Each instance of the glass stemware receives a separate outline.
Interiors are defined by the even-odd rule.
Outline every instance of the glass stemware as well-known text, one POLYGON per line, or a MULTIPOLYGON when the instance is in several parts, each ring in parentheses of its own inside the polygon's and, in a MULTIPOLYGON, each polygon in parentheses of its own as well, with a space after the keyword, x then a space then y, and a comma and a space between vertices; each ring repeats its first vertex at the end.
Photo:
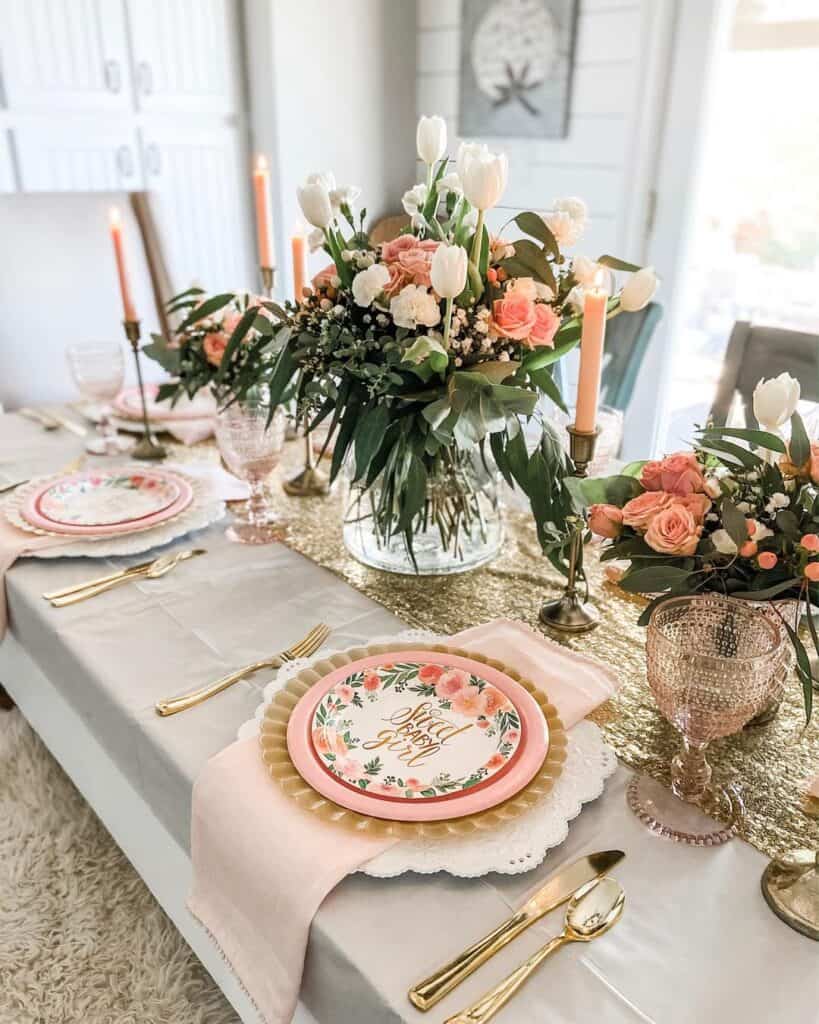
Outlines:
POLYGON ((86 442, 85 450, 91 454, 110 455, 117 454, 129 448, 129 443, 119 437, 111 421, 111 403, 121 391, 124 378, 124 357, 122 347, 114 343, 82 343, 68 346, 66 354, 69 367, 82 398, 98 406, 97 435, 86 442))
POLYGON ((648 682, 662 715, 682 734, 682 748, 671 762, 671 792, 649 776, 635 776, 628 789, 630 807, 651 830, 672 839, 697 845, 714 845, 732 838, 738 830, 743 808, 738 790, 712 783, 712 769, 704 754, 710 741, 737 732, 769 703, 780 683, 785 660, 782 635, 767 615, 743 601, 712 594, 668 599, 656 608, 649 623, 646 642, 648 682), (729 823, 722 827, 714 817, 729 823))
POLYGON ((265 388, 256 388, 241 403, 236 402, 217 413, 215 431, 221 455, 229 470, 250 485, 250 496, 246 521, 233 523, 225 532, 229 540, 247 544, 268 544, 282 537, 281 522, 270 507, 265 486, 268 477, 280 461, 285 431, 285 417, 279 408, 269 420, 269 391, 265 388))

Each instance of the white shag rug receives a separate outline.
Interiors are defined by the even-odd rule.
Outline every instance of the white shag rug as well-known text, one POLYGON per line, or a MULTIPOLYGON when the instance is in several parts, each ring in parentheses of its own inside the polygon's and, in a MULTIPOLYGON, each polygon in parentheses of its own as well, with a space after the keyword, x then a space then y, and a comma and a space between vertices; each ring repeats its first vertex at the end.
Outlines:
POLYGON ((0 713, 0 1024, 239 1024, 237 1015, 82 797, 17 710, 0 713))

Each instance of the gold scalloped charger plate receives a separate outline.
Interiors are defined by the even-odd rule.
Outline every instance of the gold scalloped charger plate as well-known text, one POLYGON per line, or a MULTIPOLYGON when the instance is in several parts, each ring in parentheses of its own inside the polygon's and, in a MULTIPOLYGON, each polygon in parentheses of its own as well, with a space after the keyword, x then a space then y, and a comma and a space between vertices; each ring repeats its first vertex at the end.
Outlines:
POLYGON ((436 839, 467 835, 479 830, 490 829, 523 815, 549 794, 562 771, 566 756, 567 735, 557 711, 545 694, 504 663, 455 647, 440 644, 420 645, 416 642, 373 645, 351 649, 333 655, 301 671, 286 684, 266 707, 260 730, 260 744, 262 757, 272 777, 282 790, 302 808, 324 820, 356 832, 376 837, 417 838, 422 836, 436 839), (492 806, 478 812, 431 821, 400 821, 358 812, 329 799, 304 780, 292 760, 288 746, 288 728, 295 709, 316 684, 354 662, 380 655, 418 651, 422 647, 427 651, 472 660, 506 675, 533 699, 543 717, 548 743, 544 758, 531 780, 511 796, 492 806))

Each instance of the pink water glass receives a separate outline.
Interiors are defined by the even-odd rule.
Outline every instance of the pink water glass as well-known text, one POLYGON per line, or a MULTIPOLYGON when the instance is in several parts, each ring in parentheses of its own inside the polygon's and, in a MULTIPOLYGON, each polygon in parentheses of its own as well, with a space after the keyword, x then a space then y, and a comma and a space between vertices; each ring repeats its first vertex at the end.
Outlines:
POLYGON ((250 492, 246 521, 233 523, 225 532, 229 540, 246 544, 268 544, 282 537, 282 523, 270 506, 266 486, 267 479, 279 463, 284 442, 285 417, 279 408, 271 416, 266 388, 257 388, 242 403, 236 402, 219 411, 215 425, 216 439, 223 459, 229 470, 249 484, 250 492))
POLYGON ((657 606, 649 622, 646 647, 648 684, 662 714, 682 735, 682 748, 671 762, 671 791, 649 776, 634 776, 627 793, 631 808, 650 829, 668 838, 697 845, 714 845, 732 838, 740 827, 743 808, 738 787, 715 784, 705 751, 710 741, 736 733, 771 701, 781 684, 783 665, 788 664, 780 631, 763 611, 739 600, 712 594, 669 599, 657 606))
POLYGON ((124 358, 122 346, 116 343, 93 342, 69 345, 66 350, 67 361, 77 387, 83 399, 98 407, 97 435, 86 442, 85 448, 90 454, 113 455, 125 450, 131 445, 119 437, 111 421, 111 403, 121 391, 124 378, 124 358))

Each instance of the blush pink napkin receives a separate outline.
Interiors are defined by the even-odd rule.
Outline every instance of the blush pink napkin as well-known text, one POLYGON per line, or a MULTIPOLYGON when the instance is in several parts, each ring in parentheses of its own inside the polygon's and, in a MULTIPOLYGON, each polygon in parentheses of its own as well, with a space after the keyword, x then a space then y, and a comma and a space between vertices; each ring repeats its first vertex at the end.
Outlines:
MULTIPOLYGON (((191 839, 193 882, 187 905, 192 913, 209 931, 267 1024, 287 1024, 296 1010, 311 921, 326 895, 346 876, 394 844, 395 840, 367 839, 323 823, 291 801, 270 778, 262 762, 256 737, 234 743, 208 762, 194 785, 191 839)), ((614 693, 618 684, 615 676, 598 662, 560 647, 517 621, 497 620, 452 636, 453 644, 502 661, 548 692, 567 726, 573 725, 614 693)))
POLYGON ((63 538, 31 534, 21 530, 10 523, 4 516, 0 515, 0 640, 2 640, 7 627, 7 604, 5 586, 5 574, 17 558, 39 548, 64 545, 67 541, 63 538))

